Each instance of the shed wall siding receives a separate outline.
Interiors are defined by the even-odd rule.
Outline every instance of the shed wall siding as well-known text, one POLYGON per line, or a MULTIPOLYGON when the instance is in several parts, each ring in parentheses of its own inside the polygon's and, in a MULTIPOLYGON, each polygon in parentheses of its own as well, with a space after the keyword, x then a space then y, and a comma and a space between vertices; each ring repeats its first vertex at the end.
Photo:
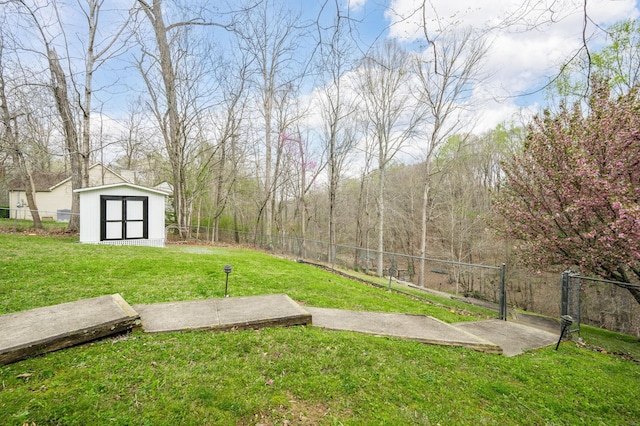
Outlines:
POLYGON ((108 244, 127 245, 163 245, 165 236, 165 197, 161 195, 126 187, 118 187, 84 192, 80 194, 81 199, 80 206, 80 242, 85 243, 101 243, 100 238, 100 195, 123 196, 143 196, 148 197, 148 243, 144 243, 143 240, 129 240, 104 242, 108 244))

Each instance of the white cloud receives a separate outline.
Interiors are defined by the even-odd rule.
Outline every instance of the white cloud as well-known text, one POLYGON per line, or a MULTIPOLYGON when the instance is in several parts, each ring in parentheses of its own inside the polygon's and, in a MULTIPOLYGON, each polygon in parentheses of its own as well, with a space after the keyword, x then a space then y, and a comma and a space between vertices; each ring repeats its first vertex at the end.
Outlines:
MULTIPOLYGON (((436 39, 440 33, 458 28, 473 28, 484 33, 491 44, 486 59, 486 71, 490 77, 476 93, 487 98, 482 128, 490 128, 502 121, 509 121, 518 108, 513 96, 541 88, 560 68, 563 63, 582 46, 583 12, 583 0, 545 0, 533 2, 494 0, 433 0, 426 2, 419 0, 391 0, 385 15, 390 22, 389 37, 408 42, 414 42, 424 39, 424 22, 430 38, 436 39), (424 14, 420 7, 423 3, 427 5, 424 14)), ((640 15, 635 0, 589 0, 588 5, 588 14, 593 23, 605 27, 613 23, 640 15)), ((588 35, 603 33, 590 23, 588 29, 588 35)), ((591 41, 595 47, 599 41, 597 37, 591 41)))
POLYGON ((367 0, 346 0, 348 8, 353 11, 357 11, 361 10, 364 6, 367 0))

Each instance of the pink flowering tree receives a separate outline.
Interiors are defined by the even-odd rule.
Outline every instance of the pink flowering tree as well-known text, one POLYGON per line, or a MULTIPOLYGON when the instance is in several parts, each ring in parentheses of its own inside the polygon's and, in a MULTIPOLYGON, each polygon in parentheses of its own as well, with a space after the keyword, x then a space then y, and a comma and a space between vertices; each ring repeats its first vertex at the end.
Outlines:
MULTIPOLYGON (((596 81, 589 102, 589 111, 585 113, 577 106, 572 109, 564 107, 555 117, 548 113, 535 119, 529 127, 523 151, 504 165, 506 180, 496 197, 495 208, 503 220, 497 227, 506 235, 519 241, 517 248, 523 260, 530 266, 537 268, 554 265, 577 266, 583 271, 624 283, 637 283, 640 279, 640 98, 636 89, 619 98, 611 99, 608 85, 596 81)), ((640 303, 640 290, 628 287, 636 300, 640 303)))

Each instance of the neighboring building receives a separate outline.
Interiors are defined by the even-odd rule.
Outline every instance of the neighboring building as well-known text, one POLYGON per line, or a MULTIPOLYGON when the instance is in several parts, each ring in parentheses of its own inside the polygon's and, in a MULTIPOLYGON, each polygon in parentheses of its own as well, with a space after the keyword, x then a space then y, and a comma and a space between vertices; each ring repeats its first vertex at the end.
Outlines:
MULTIPOLYGON (((72 197, 72 185, 71 178, 68 174, 54 173, 34 173, 33 178, 36 189, 35 200, 42 220, 68 221, 71 213, 72 197)), ((25 189, 20 179, 14 179, 9 184, 9 205, 11 218, 32 220, 26 197, 25 189)), ((96 163, 89 168, 89 186, 105 185, 119 183, 132 183, 128 179, 108 168, 100 163, 96 163)))
POLYGON ((138 245, 163 247, 165 239, 165 210, 166 192, 127 183, 117 183, 115 184, 84 188, 74 191, 80 194, 80 243, 87 243, 121 245, 138 245))

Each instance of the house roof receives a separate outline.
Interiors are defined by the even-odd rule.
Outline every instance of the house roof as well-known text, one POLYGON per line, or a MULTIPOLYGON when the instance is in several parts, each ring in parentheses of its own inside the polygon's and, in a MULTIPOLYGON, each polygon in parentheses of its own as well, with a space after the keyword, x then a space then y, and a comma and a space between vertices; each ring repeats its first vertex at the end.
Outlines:
MULTIPOLYGON (((36 191, 44 192, 49 191, 59 183, 69 178, 68 174, 63 172, 61 173, 56 173, 35 172, 32 175, 36 191)), ((8 185, 9 191, 25 191, 25 186, 21 178, 16 177, 8 181, 8 185)))
POLYGON ((73 190, 77 193, 82 193, 95 191, 99 191, 107 189, 123 187, 126 188, 134 189, 155 194, 165 196, 169 195, 166 192, 159 190, 142 186, 136 185, 129 183, 114 183, 116 184, 101 185, 99 186, 89 187, 73 190))
MULTIPOLYGON (((100 165, 105 169, 109 171, 125 182, 129 182, 129 180, 125 178, 108 167, 98 162, 99 163, 95 163, 89 167, 89 171, 90 170, 100 165)), ((61 181, 58 182, 49 188, 52 190, 61 185, 62 185, 68 181, 71 180, 71 176, 70 176, 65 179, 61 181)))
MULTIPOLYGON (((32 176, 35 186, 36 192, 49 192, 62 185, 71 179, 70 173, 64 172, 52 173, 46 172, 34 172, 32 176)), ((21 178, 13 178, 8 183, 9 191, 25 191, 25 186, 24 186, 21 178)), ((105 169, 117 176, 125 182, 129 182, 130 181, 108 167, 98 162, 89 167, 90 170, 100 165, 105 169)))

